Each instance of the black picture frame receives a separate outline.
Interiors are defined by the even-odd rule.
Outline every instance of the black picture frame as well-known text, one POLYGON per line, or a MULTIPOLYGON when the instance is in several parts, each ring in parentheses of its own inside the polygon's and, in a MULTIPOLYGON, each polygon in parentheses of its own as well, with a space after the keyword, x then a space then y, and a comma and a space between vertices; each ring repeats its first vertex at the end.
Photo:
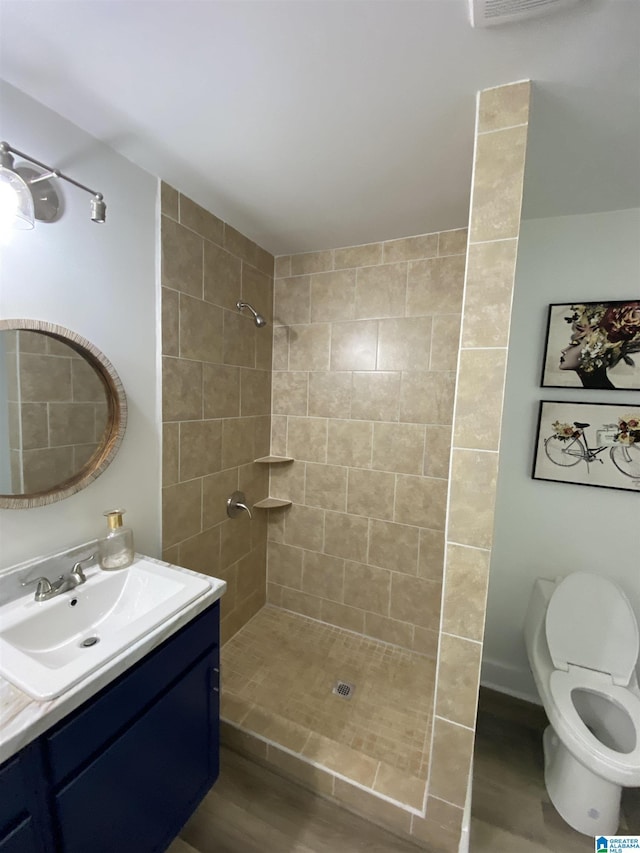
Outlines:
POLYGON ((590 403, 559 401, 541 401, 539 410, 532 475, 533 479, 630 491, 640 493, 640 404, 590 403))
POLYGON ((557 303, 549 305, 540 387, 571 388, 588 388, 602 390, 640 390, 640 299, 610 301, 557 303))

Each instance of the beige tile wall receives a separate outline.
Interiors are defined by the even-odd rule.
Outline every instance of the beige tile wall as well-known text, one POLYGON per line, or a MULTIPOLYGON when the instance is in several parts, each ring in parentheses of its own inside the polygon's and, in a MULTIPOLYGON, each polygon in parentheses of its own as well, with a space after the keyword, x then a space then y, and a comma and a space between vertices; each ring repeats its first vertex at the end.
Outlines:
POLYGON ((226 516, 226 499, 236 488, 244 491, 250 505, 268 495, 268 469, 253 460, 269 453, 270 433, 273 278, 273 257, 227 224, 165 184, 161 188, 163 407, 163 554, 168 561, 225 579, 229 587, 222 601, 222 642, 238 630, 265 602, 267 514, 257 509, 251 522, 245 514, 233 521, 226 516), (270 322, 259 330, 250 317, 239 313, 234 305, 239 299, 250 302, 270 322))
POLYGON ((104 386, 97 373, 68 345, 42 333, 21 330, 9 338, 12 342, 7 358, 11 372, 15 379, 9 386, 9 440, 11 451, 11 470, 13 493, 18 494, 45 491, 64 482, 82 469, 100 446, 107 424, 108 411, 104 386))
POLYGON ((467 233, 462 229, 391 241, 277 258, 274 307, 273 398, 272 453, 295 458, 293 462, 271 467, 271 495, 292 500, 292 507, 270 512, 268 558, 268 601, 278 606, 430 655, 436 654, 440 609, 448 467, 467 233))
MULTIPOLYGON (((480 92, 461 341, 458 365, 451 465, 451 486, 447 521, 442 623, 439 648, 427 812, 420 830, 424 839, 436 841, 441 823, 439 812, 441 802, 463 807, 472 757, 486 600, 493 532, 495 492, 499 458, 500 429, 522 195, 529 110, 530 82, 522 82, 480 92)), ((451 849, 458 849, 453 839, 451 849)))

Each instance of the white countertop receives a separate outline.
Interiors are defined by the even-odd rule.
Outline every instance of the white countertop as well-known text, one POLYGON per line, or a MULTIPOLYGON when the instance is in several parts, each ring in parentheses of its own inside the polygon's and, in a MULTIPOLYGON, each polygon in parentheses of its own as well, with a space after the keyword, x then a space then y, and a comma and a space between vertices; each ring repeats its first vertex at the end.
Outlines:
POLYGON ((0 676, 0 764, 6 760, 77 708, 124 672, 220 598, 226 590, 226 582, 159 560, 147 557, 145 559, 201 578, 209 583, 211 589, 120 654, 110 660, 62 695, 49 701, 36 701, 0 676))

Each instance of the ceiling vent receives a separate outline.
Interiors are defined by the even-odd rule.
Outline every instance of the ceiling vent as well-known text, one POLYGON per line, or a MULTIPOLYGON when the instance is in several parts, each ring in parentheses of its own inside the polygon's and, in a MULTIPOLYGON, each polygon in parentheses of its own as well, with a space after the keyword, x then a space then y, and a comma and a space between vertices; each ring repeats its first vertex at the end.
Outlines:
POLYGON ((580 0, 469 0, 471 23, 473 27, 483 27, 494 26, 518 21, 533 17, 541 16, 576 4, 580 0))

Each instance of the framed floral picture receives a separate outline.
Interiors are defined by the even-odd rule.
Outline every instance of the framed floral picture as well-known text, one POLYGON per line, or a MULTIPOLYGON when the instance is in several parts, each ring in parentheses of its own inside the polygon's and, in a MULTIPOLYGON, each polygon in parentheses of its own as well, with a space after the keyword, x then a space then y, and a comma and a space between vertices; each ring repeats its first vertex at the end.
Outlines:
POLYGON ((640 300, 565 303, 550 305, 548 319, 544 362, 541 383, 542 387, 582 387, 602 390, 621 389, 640 389, 640 355, 636 359, 635 354, 640 354, 640 300))
POLYGON ((640 492, 640 405, 589 403, 591 404, 545 401, 540 404, 534 464, 532 475, 534 479, 547 480, 640 492))

